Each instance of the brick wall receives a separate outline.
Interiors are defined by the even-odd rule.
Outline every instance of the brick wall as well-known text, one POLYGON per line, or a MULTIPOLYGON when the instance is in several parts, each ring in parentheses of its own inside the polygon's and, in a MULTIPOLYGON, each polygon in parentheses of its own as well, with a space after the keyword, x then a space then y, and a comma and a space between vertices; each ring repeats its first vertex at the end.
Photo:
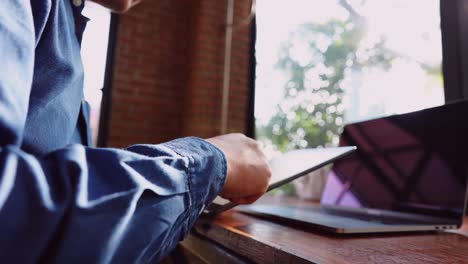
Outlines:
MULTIPOLYGON (((120 17, 117 39, 108 136, 108 146, 121 147, 136 143, 157 143, 184 136, 210 137, 220 133, 221 106, 225 41, 225 27, 227 0, 160 0, 156 1, 145 1, 128 13, 120 17)), ((233 36, 228 131, 233 132, 245 132, 249 72, 248 65, 249 59, 250 25, 235 26, 233 36)), ((237 24, 249 15, 250 7, 250 0, 235 0, 234 24, 237 24)))

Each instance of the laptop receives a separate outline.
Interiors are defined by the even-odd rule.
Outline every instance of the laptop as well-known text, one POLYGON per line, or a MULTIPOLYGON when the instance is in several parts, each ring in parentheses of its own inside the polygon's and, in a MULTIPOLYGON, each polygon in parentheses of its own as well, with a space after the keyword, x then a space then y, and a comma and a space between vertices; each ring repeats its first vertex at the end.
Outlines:
MULTIPOLYGON (((293 150, 273 158, 269 162, 272 173, 269 184, 268 191, 272 190, 307 174, 351 153, 357 149, 353 146, 345 146, 341 147, 320 148, 308 149, 293 150)), ((215 215, 232 208, 237 205, 226 200, 218 196, 206 209, 202 210, 205 215, 215 215)))
POLYGON ((340 137, 340 146, 357 146, 357 151, 335 162, 328 176, 320 203, 306 208, 289 205, 267 204, 255 204, 238 208, 243 212, 267 218, 324 230, 336 233, 371 233, 438 230, 443 229, 455 229, 461 226, 467 204, 468 152, 468 101, 461 101, 410 113, 375 119, 346 125, 340 137))

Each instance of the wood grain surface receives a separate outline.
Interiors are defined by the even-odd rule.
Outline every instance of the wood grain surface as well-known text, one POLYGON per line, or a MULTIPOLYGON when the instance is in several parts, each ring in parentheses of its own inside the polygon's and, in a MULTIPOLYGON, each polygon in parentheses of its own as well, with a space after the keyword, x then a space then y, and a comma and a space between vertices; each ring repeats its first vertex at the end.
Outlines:
MULTIPOLYGON (((402 233, 362 235, 333 235, 295 226, 277 223, 246 215, 234 210, 224 213, 213 219, 200 219, 195 228, 195 232, 233 251, 237 254, 254 262, 263 263, 411 263, 468 263, 468 218, 465 218, 465 225, 459 230, 446 232, 402 233)), ((305 207, 308 203, 303 203, 305 207)))

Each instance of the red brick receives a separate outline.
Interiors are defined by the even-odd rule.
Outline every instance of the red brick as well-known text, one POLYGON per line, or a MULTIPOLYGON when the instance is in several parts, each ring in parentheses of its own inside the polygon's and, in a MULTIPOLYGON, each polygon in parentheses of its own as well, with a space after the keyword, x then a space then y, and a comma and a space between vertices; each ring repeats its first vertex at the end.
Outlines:
MULTIPOLYGON (((127 14, 121 16, 116 45, 112 104, 108 145, 118 147, 139 143, 157 143, 183 136, 209 137, 220 133, 221 103, 223 84, 223 71, 224 61, 226 1, 200 0, 160 0, 158 1, 146 1, 127 14)), ((231 64, 228 131, 245 132, 249 70, 248 71, 250 34, 248 25, 242 25, 234 27, 231 64)), ((250 8, 250 0, 236 0, 234 22, 243 21, 248 15, 250 8)))

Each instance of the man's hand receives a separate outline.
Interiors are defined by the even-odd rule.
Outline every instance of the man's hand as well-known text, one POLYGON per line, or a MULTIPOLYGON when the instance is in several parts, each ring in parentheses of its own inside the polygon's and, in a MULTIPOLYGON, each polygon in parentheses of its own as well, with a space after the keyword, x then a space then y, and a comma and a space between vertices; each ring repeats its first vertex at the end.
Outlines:
POLYGON ((123 13, 127 11, 134 6, 140 3, 143 0, 91 0, 117 13, 123 13))
POLYGON ((266 158, 256 141, 249 138, 241 134, 228 134, 207 139, 205 140, 222 150, 226 157, 228 165, 227 174, 227 178, 223 190, 221 191, 220 196, 233 202, 239 204, 247 204, 255 201, 267 191, 269 180, 271 176, 271 172, 266 158))

